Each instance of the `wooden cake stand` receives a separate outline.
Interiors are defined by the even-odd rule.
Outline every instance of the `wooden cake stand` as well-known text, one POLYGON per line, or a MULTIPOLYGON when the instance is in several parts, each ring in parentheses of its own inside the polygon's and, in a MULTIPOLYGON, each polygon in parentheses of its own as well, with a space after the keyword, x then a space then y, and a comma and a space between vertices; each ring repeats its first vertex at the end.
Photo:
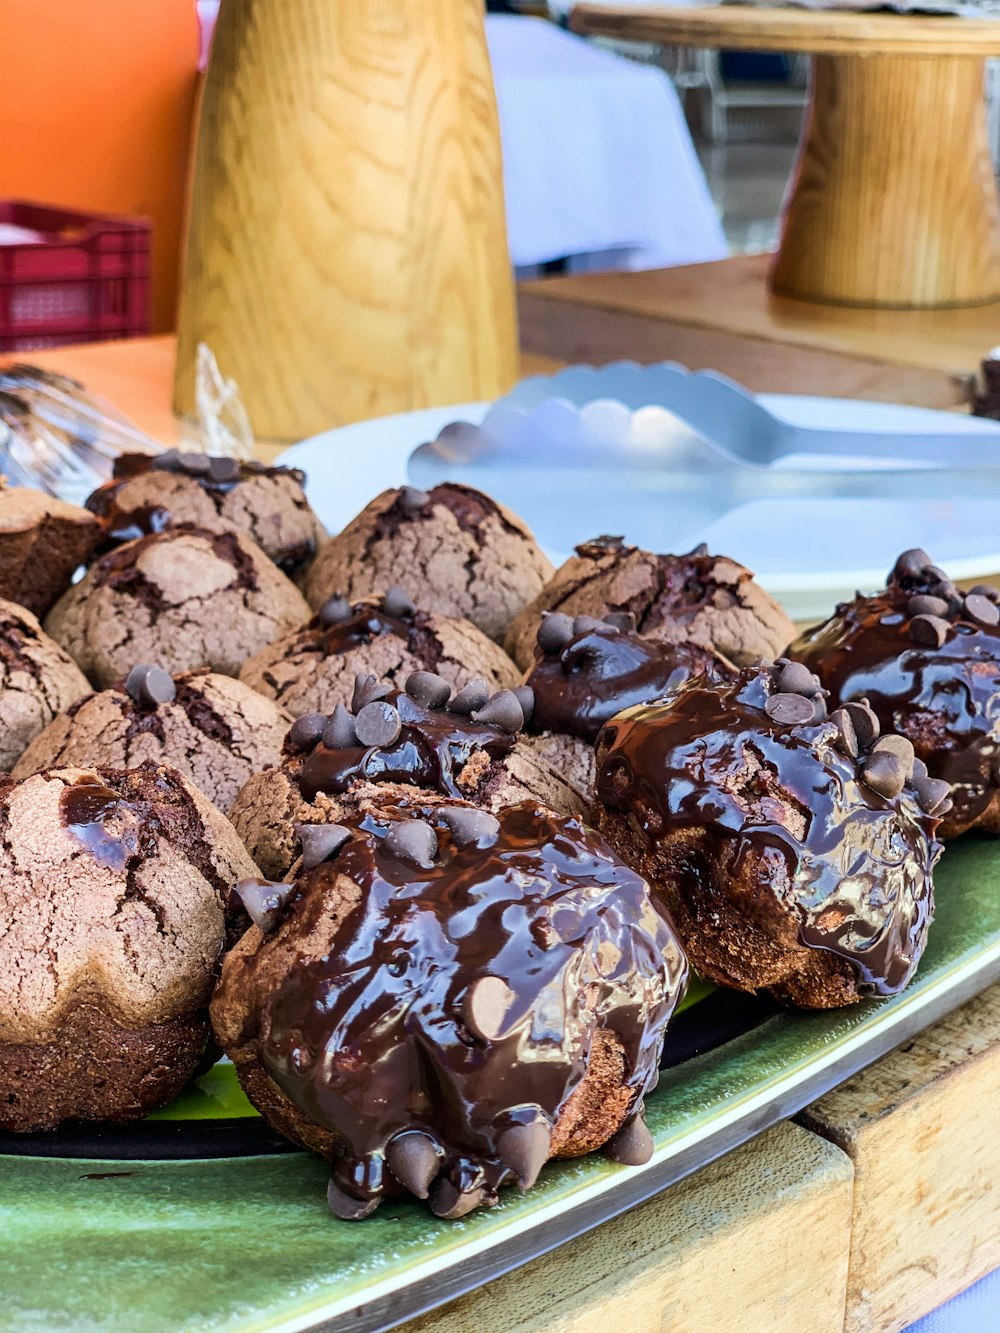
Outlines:
POLYGON ((571 25, 579 33, 648 41, 668 46, 808 53, 814 56, 809 103, 790 192, 785 203, 781 242, 770 276, 771 289, 786 295, 837 304, 921 308, 979 304, 1000 298, 1000 210, 987 140, 984 100, 985 59, 1000 52, 1000 20, 743 7, 735 5, 682 9, 584 4, 573 9, 571 25))

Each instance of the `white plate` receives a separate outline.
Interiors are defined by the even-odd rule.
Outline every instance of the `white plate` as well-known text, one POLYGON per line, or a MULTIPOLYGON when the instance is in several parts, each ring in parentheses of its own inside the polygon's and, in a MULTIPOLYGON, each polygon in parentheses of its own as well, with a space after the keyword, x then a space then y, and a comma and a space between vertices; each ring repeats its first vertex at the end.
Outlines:
MULTIPOLYGON (((886 476, 886 499, 755 503, 735 510, 705 529, 703 537, 713 551, 726 554, 755 570, 760 581, 796 620, 826 616, 837 601, 851 597, 857 587, 869 591, 881 585, 899 550, 921 545, 955 578, 979 578, 1000 571, 1000 505, 997 501, 921 503, 892 501, 890 474, 886 476)), ((338 531, 381 490, 405 483, 407 458, 414 447, 435 437, 444 425, 457 420, 479 423, 489 404, 480 402, 418 411, 357 423, 322 433, 283 452, 279 461, 306 470, 308 495, 322 522, 332 532, 338 531)), ((785 395, 760 395, 762 404, 792 424, 837 429, 884 430, 888 433, 962 432, 998 435, 998 461, 1000 442, 996 423, 948 412, 855 400, 785 395)), ((567 553, 548 550, 558 563, 567 553)), ((581 542, 595 533, 580 532, 581 542)))

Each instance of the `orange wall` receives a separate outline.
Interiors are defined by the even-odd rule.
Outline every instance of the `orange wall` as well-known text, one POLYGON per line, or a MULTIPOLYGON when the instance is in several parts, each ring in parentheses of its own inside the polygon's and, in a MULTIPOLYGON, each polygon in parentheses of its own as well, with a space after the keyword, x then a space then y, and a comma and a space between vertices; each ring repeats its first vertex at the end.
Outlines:
POLYGON ((194 0, 0 0, 0 195, 65 206, 146 215, 153 220, 154 273, 153 298, 154 329, 161 331, 173 328, 181 225, 197 74, 199 40, 194 0))

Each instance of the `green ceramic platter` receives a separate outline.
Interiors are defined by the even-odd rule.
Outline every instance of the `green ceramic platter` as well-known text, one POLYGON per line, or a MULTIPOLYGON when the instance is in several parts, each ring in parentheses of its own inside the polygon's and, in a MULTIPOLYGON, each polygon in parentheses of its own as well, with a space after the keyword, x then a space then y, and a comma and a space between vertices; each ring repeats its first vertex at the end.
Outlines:
POLYGON ((699 989, 676 1021, 667 1045, 673 1062, 646 1103, 657 1150, 645 1168, 621 1168, 595 1157, 546 1168, 538 1185, 527 1196, 508 1192, 500 1206, 453 1223, 438 1221, 417 1203, 390 1202, 364 1223, 338 1223, 325 1208, 325 1167, 304 1153, 277 1151, 237 1088, 229 1066, 219 1065, 141 1130, 170 1160, 138 1156, 142 1142, 125 1136, 82 1145, 71 1137, 0 1144, 0 1328, 15 1330, 108 1330, 117 1333, 219 1330, 377 1329, 390 1326, 525 1262, 636 1204, 801 1107, 1000 977, 1000 844, 967 838, 946 852, 937 877, 937 917, 918 977, 903 996, 846 1010, 806 1015, 777 1011, 757 1001, 699 989), (213 1127, 212 1148, 200 1147, 206 1127, 213 1127), (240 1156, 196 1156, 208 1152, 245 1152, 240 1156))

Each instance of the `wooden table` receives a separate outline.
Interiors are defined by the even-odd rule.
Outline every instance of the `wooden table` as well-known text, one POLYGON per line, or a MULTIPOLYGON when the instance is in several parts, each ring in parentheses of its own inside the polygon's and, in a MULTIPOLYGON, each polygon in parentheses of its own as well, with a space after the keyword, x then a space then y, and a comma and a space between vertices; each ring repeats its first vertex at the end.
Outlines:
MULTIPOLYGON (((1000 986, 995 987, 810 1107, 797 1122, 780 1126, 621 1218, 407 1327, 410 1333, 477 1333, 485 1327, 508 1333, 604 1333, 611 1321, 632 1333, 713 1333, 734 1328, 743 1333, 868 1333, 900 1329, 1000 1264, 1000 1138, 995 1131, 995 1108, 1000 1102, 1000 986)), ((32 362, 74 375, 106 394, 148 431, 169 443, 179 437, 169 407, 174 351, 172 338, 31 353, 32 362)), ((528 355, 521 364, 526 374, 553 370, 556 363, 528 355)))
POLYGON ((724 4, 705 9, 579 4, 570 20, 575 31, 685 47, 802 52, 814 54, 809 103, 792 189, 785 206, 781 243, 769 279, 776 292, 832 303, 913 308, 965 305, 1000 299, 1000 212, 987 139, 984 97, 985 59, 1000 52, 1000 21, 928 16, 759 8, 724 4))

